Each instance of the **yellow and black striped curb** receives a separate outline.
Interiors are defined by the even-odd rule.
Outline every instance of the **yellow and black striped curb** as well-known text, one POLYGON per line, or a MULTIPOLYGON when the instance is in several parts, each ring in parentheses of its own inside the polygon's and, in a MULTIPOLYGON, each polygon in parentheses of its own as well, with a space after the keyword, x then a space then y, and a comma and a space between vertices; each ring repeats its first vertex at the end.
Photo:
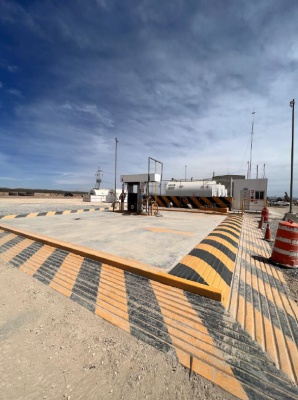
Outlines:
POLYGON ((21 270, 82 305, 92 312, 119 327, 137 338, 174 357, 184 366, 191 367, 193 371, 210 380, 240 399, 296 399, 298 395, 297 387, 292 386, 287 377, 276 368, 259 346, 256 341, 252 340, 239 323, 233 321, 220 302, 193 294, 131 273, 98 261, 34 240, 0 229, 0 258, 8 265, 21 270))
POLYGON ((271 246, 263 239, 264 233, 256 227, 258 222, 252 218, 244 217, 242 236, 242 254, 237 258, 235 270, 235 274, 238 278, 234 280, 232 287, 228 310, 233 318, 239 323, 270 357, 276 366, 284 372, 294 383, 298 384, 298 308, 292 296, 284 279, 281 269, 268 262, 271 254, 271 246))
POLYGON ((154 195, 155 200, 160 207, 168 207, 169 203, 172 203, 173 207, 181 208, 185 208, 188 203, 192 208, 196 209, 200 209, 211 210, 221 212, 226 212, 231 209, 232 201, 232 197, 215 197, 217 196, 209 197, 185 196, 166 196, 154 195))
POLYGON ((65 242, 34 233, 1 224, 0 228, 8 232, 25 237, 32 240, 36 240, 45 244, 91 259, 104 263, 108 263, 110 265, 130 272, 158 282, 197 294, 208 297, 221 302, 222 295, 221 291, 216 288, 206 286, 196 282, 191 282, 188 280, 174 276, 164 272, 158 268, 154 266, 104 252, 65 242))
POLYGON ((14 219, 17 218, 31 218, 45 216, 63 215, 68 214, 78 213, 91 212, 98 211, 102 208, 98 207, 93 207, 95 208, 88 208, 73 210, 53 211, 41 212, 37 212, 22 214, 1 215, 0 216, 0 220, 14 219))
POLYGON ((239 245, 242 222, 242 216, 235 215, 231 215, 220 224, 170 271, 170 274, 192 281, 217 288, 222 292, 222 301, 225 306, 229 297, 235 264, 236 257, 239 245))

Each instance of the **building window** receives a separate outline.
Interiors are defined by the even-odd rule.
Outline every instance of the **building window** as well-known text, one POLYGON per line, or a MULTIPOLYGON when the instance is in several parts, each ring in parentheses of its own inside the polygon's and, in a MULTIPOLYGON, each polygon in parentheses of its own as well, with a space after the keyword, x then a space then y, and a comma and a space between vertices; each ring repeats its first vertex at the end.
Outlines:
POLYGON ((256 191, 255 194, 255 199, 258 200, 263 200, 264 198, 264 196, 265 192, 263 191, 256 191))

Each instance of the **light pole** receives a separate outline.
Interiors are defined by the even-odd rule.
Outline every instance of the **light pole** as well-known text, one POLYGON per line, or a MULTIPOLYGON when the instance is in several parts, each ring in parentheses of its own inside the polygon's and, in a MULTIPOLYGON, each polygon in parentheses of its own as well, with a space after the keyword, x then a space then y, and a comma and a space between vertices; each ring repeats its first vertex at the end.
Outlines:
POLYGON ((290 208, 289 212, 292 213, 292 209, 293 191, 293 172, 294 154, 294 110, 295 102, 294 98, 291 102, 290 100, 290 106, 292 109, 292 135, 291 154, 291 171, 290 190, 290 208))
POLYGON ((251 179, 251 174, 252 158, 252 150, 253 140, 253 136, 254 120, 254 114, 257 112, 253 111, 252 114, 253 118, 252 116, 252 123, 251 140, 250 156, 249 169, 249 179, 251 179))
POLYGON ((117 145, 119 141, 118 140, 116 136, 115 141, 115 191, 114 200, 116 203, 117 199, 116 189, 117 177, 117 145))
POLYGON ((187 179, 187 165, 185 165, 185 182, 187 179))

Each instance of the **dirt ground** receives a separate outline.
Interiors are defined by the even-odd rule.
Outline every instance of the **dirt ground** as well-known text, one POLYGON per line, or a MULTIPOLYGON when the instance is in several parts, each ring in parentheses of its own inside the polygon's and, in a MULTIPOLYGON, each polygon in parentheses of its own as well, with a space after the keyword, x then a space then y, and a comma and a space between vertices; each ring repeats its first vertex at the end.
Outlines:
POLYGON ((67 399, 121 399, 125 400, 142 399, 210 399, 233 399, 233 397, 208 381, 193 374, 189 378, 189 371, 165 354, 156 350, 96 316, 86 309, 36 280, 18 270, 0 263, 0 377, 0 400, 67 399))
MULTIPOLYGON (((0 400, 65 399, 113 399, 117 400, 150 399, 154 400, 169 399, 231 400, 235 398, 210 382, 194 374, 189 377, 189 372, 169 356, 156 350, 96 316, 86 309, 31 277, 18 270, 0 263, 0 400)), ((297 300, 297 276, 289 280, 293 294, 297 300)))

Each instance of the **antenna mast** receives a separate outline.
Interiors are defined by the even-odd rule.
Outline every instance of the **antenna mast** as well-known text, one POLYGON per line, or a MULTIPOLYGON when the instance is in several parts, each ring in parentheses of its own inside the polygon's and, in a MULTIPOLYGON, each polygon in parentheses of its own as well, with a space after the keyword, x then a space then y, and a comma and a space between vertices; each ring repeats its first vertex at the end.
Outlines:
POLYGON ((98 169, 95 175, 96 176, 96 180, 95 189, 100 189, 101 181, 102 181, 101 178, 102 174, 101 173, 102 171, 99 166, 98 169))
POLYGON ((251 178, 251 172, 252 156, 252 150, 253 140, 253 136, 254 120, 254 114, 257 112, 253 111, 252 114, 252 123, 251 140, 250 156, 249 169, 249 178, 251 178))

